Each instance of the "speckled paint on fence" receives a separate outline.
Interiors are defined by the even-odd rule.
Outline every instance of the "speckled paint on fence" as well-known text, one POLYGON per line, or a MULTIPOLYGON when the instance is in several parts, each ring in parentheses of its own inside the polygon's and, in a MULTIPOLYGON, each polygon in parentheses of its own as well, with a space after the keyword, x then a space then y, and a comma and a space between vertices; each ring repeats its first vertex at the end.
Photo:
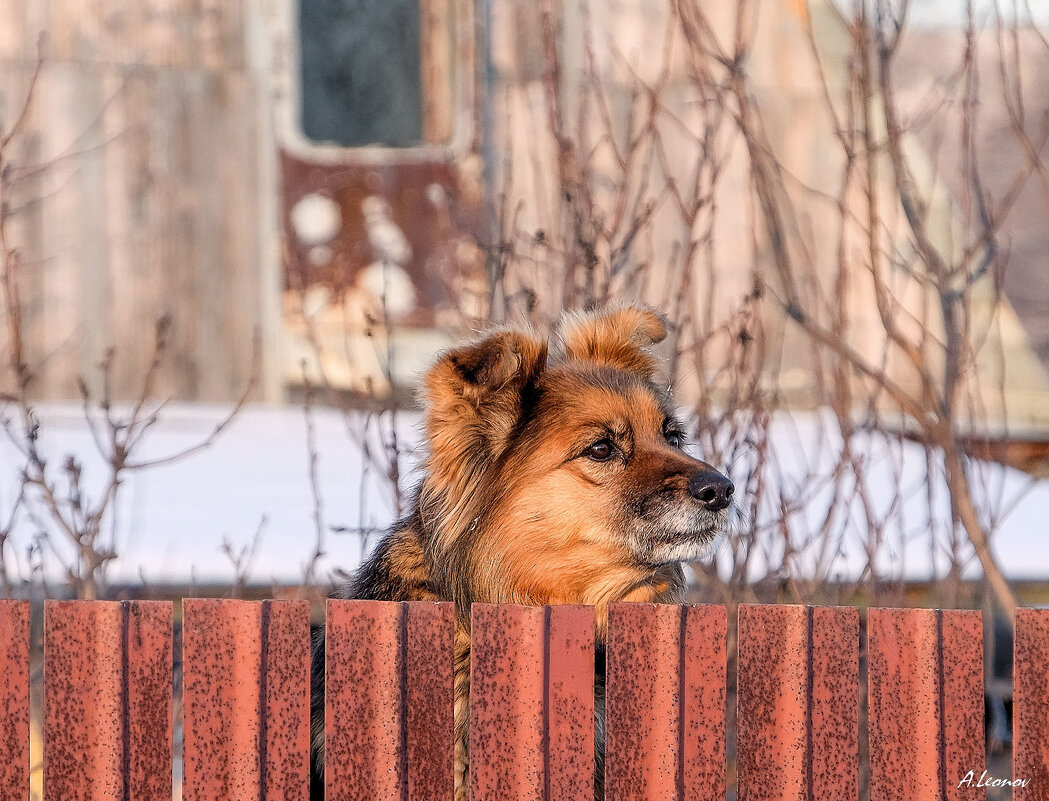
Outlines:
POLYGON ((1025 786, 1013 788, 1013 801, 1043 801, 1049 788, 1049 609, 1020 609, 1016 613, 1014 648, 1013 745, 1013 778, 1029 780, 1025 786))
POLYGON ((767 799, 795 799, 805 801, 827 798, 854 798, 857 793, 858 716, 858 615, 854 608, 816 608, 782 605, 740 605, 738 637, 738 792, 740 801, 763 801, 767 799))
POLYGON ((609 801, 677 798, 679 738, 681 611, 677 606, 646 604, 616 604, 609 611, 607 654, 606 717, 606 793, 609 801))
POLYGON ((45 696, 44 785, 48 801, 80 801, 124 798, 122 741, 121 608, 120 603, 51 602, 45 606, 45 696))
POLYGON ((606 796, 610 801, 721 798, 724 792, 724 759, 725 613, 722 607, 691 607, 632 603, 614 605, 610 608, 607 653, 607 715, 606 796))
POLYGON ((683 606, 685 640, 682 653, 683 723, 683 750, 681 766, 681 797, 687 799, 719 801, 725 797, 725 719, 726 697, 726 647, 727 619, 725 606, 716 605, 683 606))
POLYGON ((407 743, 408 798, 412 801, 449 801, 453 795, 454 728, 453 723, 453 667, 454 605, 449 603, 411 602, 405 604, 407 617, 407 640, 401 646, 405 649, 406 707, 404 711, 407 743))
POLYGON ((855 799, 858 795, 859 711, 859 613, 855 607, 813 607, 808 610, 810 622, 810 736, 811 768, 809 772, 812 800, 827 798, 855 799))
POLYGON ((134 801, 163 801, 172 798, 172 743, 173 739, 172 702, 172 603, 163 601, 123 602, 125 675, 127 705, 128 751, 125 758, 128 775, 128 798, 134 801))
POLYGON ((403 655, 400 646, 404 608, 400 603, 328 600, 326 610, 326 677, 325 784, 327 801, 365 801, 369 799, 402 799, 402 759, 404 752, 400 682, 403 655))
POLYGON ((152 800, 171 799, 171 606, 163 602, 100 602, 48 601, 45 606, 45 679, 44 790, 47 801, 78 801, 82 799, 146 799, 152 800))
POLYGON ((326 616, 326 675, 325 784, 327 801, 373 801, 378 798, 394 801, 440 801, 451 798, 453 790, 452 680, 454 615, 452 604, 328 600, 326 616))
POLYGON ((980 612, 912 609, 870 609, 868 621, 868 656, 870 773, 872 801, 933 801, 983 798, 985 791, 973 785, 958 786, 970 769, 978 779, 984 769, 982 628, 980 612))
MULTIPOLYGON (((167 801, 171 796, 171 605, 163 602, 47 602, 45 613, 45 801, 92 799, 167 801)), ((186 600, 184 610, 185 800, 306 801, 308 760, 309 629, 307 603, 186 600)), ((331 601, 328 624, 328 799, 448 800, 452 793, 452 609, 450 605, 331 601)), ((566 801, 587 796, 593 777, 593 610, 579 607, 476 606, 473 611, 471 754, 473 801, 566 801)), ((739 799, 855 798, 857 766, 858 615, 854 609, 743 605, 739 625, 739 799)), ((607 799, 721 799, 724 795, 725 608, 620 604, 609 611, 607 799)), ((980 788, 957 786, 970 769, 978 778, 983 770, 982 618, 977 612, 871 609, 868 617, 871 801, 938 801, 983 798, 980 788)), ((1042 798, 1049 776, 1049 611, 1023 609, 1016 618, 1014 776, 1030 780, 1013 794, 1018 801, 1042 798)), ((28 604, 0 601, 0 800, 28 796, 28 604)))
POLYGON ((533 607, 475 604, 472 609, 470 735, 471 801, 571 801, 594 794, 594 652, 595 618, 593 608, 578 606, 533 607))
POLYGON ((985 769, 986 754, 984 721, 985 707, 982 614, 977 611, 950 610, 940 613, 940 652, 938 659, 942 675, 943 702, 940 710, 943 722, 943 771, 947 800, 984 798, 983 792, 970 787, 959 788, 959 783, 971 769, 978 778, 985 769))
POLYGON ((545 793, 544 758, 544 651, 543 647, 544 609, 510 605, 473 604, 471 618, 471 664, 469 740, 470 744, 470 801, 543 801, 545 793))
POLYGON ((184 728, 184 772, 183 797, 187 801, 213 801, 217 799, 307 799, 309 663, 303 656, 309 652, 308 603, 186 599, 183 612, 184 728))
POLYGON ((545 801, 575 801, 593 794, 594 772, 594 657, 595 615, 592 607, 574 606, 548 606, 545 611, 545 637, 544 666, 545 680, 544 705, 547 724, 545 801))
POLYGON ((275 602, 263 601, 260 608, 262 636, 263 661, 259 669, 260 682, 264 682, 264 707, 262 721, 264 737, 264 750, 260 755, 261 786, 263 790, 259 801, 308 801, 310 731, 309 725, 310 705, 310 611, 308 602, 275 602))
POLYGON ((29 603, 24 601, 0 600, 0 753, 4 754, 0 762, 0 798, 4 801, 23 801, 29 798, 30 742, 29 670, 30 614, 29 603))
POLYGON ((737 769, 740 801, 755 801, 759 799, 793 799, 807 801, 807 671, 808 635, 806 610, 800 606, 768 605, 740 605, 738 612, 738 679, 737 696, 738 746, 737 769))
POLYGON ((259 668, 261 660, 261 635, 258 604, 249 601, 186 599, 183 606, 184 764, 183 794, 185 801, 213 801, 217 799, 259 798, 258 754, 259 734, 259 668))

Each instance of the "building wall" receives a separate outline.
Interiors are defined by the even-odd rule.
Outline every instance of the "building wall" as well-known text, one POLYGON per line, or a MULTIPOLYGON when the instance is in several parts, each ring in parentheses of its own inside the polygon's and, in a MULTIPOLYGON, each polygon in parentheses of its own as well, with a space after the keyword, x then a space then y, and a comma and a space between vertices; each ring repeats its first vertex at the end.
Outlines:
POLYGON ((12 211, 11 237, 20 247, 26 361, 37 373, 30 393, 39 398, 75 398, 78 375, 96 390, 100 388, 99 361, 113 347, 113 395, 135 397, 152 356, 154 321, 165 314, 172 320, 170 343, 158 377, 157 396, 226 402, 242 393, 252 370, 255 331, 263 341, 258 397, 275 397, 280 391, 273 365, 277 348, 279 259, 276 219, 275 159, 268 105, 269 85, 265 26, 252 0, 173 0, 130 4, 119 0, 3 0, 0 11, 0 94, 5 128, 20 108, 37 56, 37 37, 46 30, 45 58, 24 125, 10 147, 5 191, 12 211))
MULTIPOLYGON (((251 371, 253 332, 261 332, 261 397, 278 398, 311 354, 294 328, 282 261, 294 266, 304 252, 289 235, 282 254, 279 222, 302 194, 318 191, 341 201, 343 226, 330 250, 347 285, 373 259, 360 220, 362 198, 373 193, 386 199, 414 249, 408 272, 430 316, 416 327, 451 329, 467 317, 460 308, 444 327, 438 289, 463 285, 476 250, 483 154, 496 192, 506 191, 519 251, 542 230, 548 242, 572 233, 559 194, 558 144, 550 132, 543 20, 555 24, 563 76, 560 97, 568 134, 595 146, 590 168, 598 204, 612 210, 616 168, 609 148, 600 146, 604 113, 582 96, 578 76, 591 69, 609 102, 607 114, 621 141, 638 106, 636 77, 649 85, 663 80, 664 102, 681 124, 662 123, 667 164, 651 167, 652 181, 687 180, 709 142, 697 137, 712 108, 697 92, 681 40, 665 53, 669 5, 655 0, 603 0, 583 5, 555 0, 426 0, 419 7, 435 18, 456 10, 452 42, 422 61, 462 72, 447 85, 446 112, 473 117, 441 131, 459 132, 446 143, 420 149, 296 147, 294 0, 152 0, 149 4, 108 0, 0 0, 0 121, 14 120, 35 63, 38 32, 48 31, 47 56, 26 122, 7 155, 6 198, 12 211, 12 239, 20 244, 27 363, 38 370, 32 393, 41 398, 75 398, 78 375, 99 388, 98 362, 114 347, 113 388, 118 397, 136 396, 151 353, 155 318, 169 314, 174 327, 156 393, 188 400, 229 400, 239 395, 251 371), (470 30, 482 31, 490 56, 476 56, 470 30), (484 76, 476 96, 469 90, 474 67, 484 76), (277 176, 278 156, 284 158, 283 188, 277 176)), ((808 21, 826 65, 841 64, 850 45, 847 31, 829 2, 762 4, 747 68, 772 149, 791 170, 792 250, 829 292, 837 265, 837 219, 821 196, 837 193, 842 161, 809 47, 808 21)), ((647 285, 609 282, 608 296, 637 296, 670 312, 681 302, 705 331, 715 331, 739 308, 753 286, 754 268, 774 287, 777 281, 750 187, 747 155, 729 123, 716 131, 714 145, 723 148, 712 213, 690 229, 669 200, 655 210, 649 231, 626 254, 629 264, 651 264, 647 285), (712 246, 699 248, 687 264, 680 258, 691 240, 708 235, 712 246)), ((1011 309, 986 291, 980 315, 998 325, 985 345, 973 380, 1002 386, 1010 401, 984 410, 986 417, 1044 431, 1046 380, 1011 309), (1012 366, 1005 379, 995 372, 1004 362, 1012 366)), ((820 402, 809 344, 771 303, 765 329, 778 395, 796 406, 820 402)), ((877 364, 886 345, 865 271, 857 270, 847 300, 850 342, 877 364)), ((531 294, 549 319, 580 298, 568 295, 557 252, 535 243, 531 294)), ((331 383, 350 389, 375 370, 346 358, 346 286, 328 278, 335 353, 347 369, 331 383)), ((446 340, 429 334, 406 342, 396 361, 416 374, 446 340)), ((711 22, 724 42, 731 41, 736 15, 730 4, 708 4, 711 22)), ((890 237, 907 238, 891 185, 881 192, 890 237)), ((949 244, 956 224, 948 195, 937 186, 934 210, 949 244)), ((921 321, 930 302, 915 283, 901 279, 900 295, 921 321)), ((890 351, 887 368, 906 387, 916 382, 900 355, 890 351)), ((699 358, 680 367, 686 384, 707 381, 699 358)), ((368 332, 348 332, 363 353, 376 350, 368 332)), ((844 72, 828 66, 832 96, 844 90, 844 72)), ((0 387, 13 381, 10 371, 0 374, 0 387)))

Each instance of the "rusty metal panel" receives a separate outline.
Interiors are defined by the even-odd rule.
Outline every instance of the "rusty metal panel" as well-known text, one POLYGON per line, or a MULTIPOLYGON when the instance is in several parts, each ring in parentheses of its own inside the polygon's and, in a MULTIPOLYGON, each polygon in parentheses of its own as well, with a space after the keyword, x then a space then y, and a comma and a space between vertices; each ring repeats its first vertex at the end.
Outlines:
POLYGON ((184 773, 183 796, 186 801, 211 801, 215 799, 301 799, 308 799, 309 743, 309 602, 288 602, 185 599, 183 619, 184 687, 184 773))
POLYGON ((405 650, 407 686, 402 689, 406 694, 406 739, 409 798, 415 801, 447 801, 453 797, 454 776, 453 772, 454 728, 453 723, 454 605, 450 603, 412 602, 407 604, 407 641, 401 645, 405 650))
POLYGON ((521 606, 473 604, 471 614, 471 687, 469 732, 470 752, 470 801, 542 801, 545 792, 543 751, 545 729, 543 717, 544 704, 543 653, 544 609, 521 606))
POLYGON ((1013 779, 1028 780, 1026 785, 1013 787, 1013 801, 1042 801, 1049 786, 1049 609, 1021 609, 1016 612, 1014 648, 1013 749, 1013 779))
POLYGON ((172 687, 173 654, 172 649, 172 603, 164 601, 128 601, 122 603, 125 714, 127 723, 125 766, 127 773, 127 798, 139 801, 170 801, 172 794, 172 687))
POLYGON ((545 801, 575 801, 593 795, 594 777, 594 661, 595 615, 592 607, 576 606, 548 606, 545 610, 545 632, 544 667, 545 681, 544 702, 547 724, 546 782, 545 801))
POLYGON ((718 605, 684 606, 684 638, 682 660, 683 718, 682 797, 696 801, 711 801, 724 799, 726 793, 725 758, 726 654, 727 617, 725 606, 718 605))
POLYGON ((45 693, 44 788, 47 799, 131 798, 160 801, 171 798, 172 742, 171 692, 172 688, 171 604, 167 602, 48 602, 45 606, 45 693))
POLYGON ((810 702, 809 745, 810 760, 809 777, 809 799, 833 798, 854 799, 858 797, 859 733, 859 615, 856 607, 819 607, 808 609, 810 627, 808 641, 809 650, 810 702))
POLYGON ((806 801, 807 777, 807 706, 808 623, 805 607, 780 605, 740 605, 738 613, 738 685, 737 689, 738 751, 738 780, 740 801, 754 801, 758 799, 794 799, 806 801))
POLYGON ((858 612, 852 608, 821 608, 781 605, 740 605, 739 610, 738 730, 739 734, 738 769, 739 797, 742 801, 794 798, 803 801, 825 798, 855 798, 858 790, 858 612))
POLYGON ((4 801, 24 801, 29 798, 30 740, 29 671, 30 615, 29 602, 0 600, 0 753, 4 754, 0 762, 0 798, 4 801))
POLYGON ((981 798, 983 792, 973 784, 958 787, 970 769, 977 780, 983 769, 982 680, 982 641, 979 612, 911 609, 870 609, 868 623, 871 801, 914 801, 981 798))
POLYGON ((264 685, 264 713, 261 720, 260 741, 264 747, 259 759, 260 785, 263 789, 260 801, 308 801, 309 785, 310 705, 310 610, 308 601, 263 601, 261 608, 262 665, 259 672, 264 685))
POLYGON ((941 706, 943 750, 941 770, 948 800, 982 798, 985 792, 974 787, 985 768, 984 690, 982 614, 978 611, 966 610, 939 611, 939 645, 938 663, 941 676, 943 701, 941 706), (964 787, 958 786, 969 771, 973 771, 973 783, 964 787))
POLYGON ((406 752, 401 691, 404 662, 401 648, 402 628, 407 622, 407 606, 392 602, 328 600, 326 617, 325 740, 325 785, 327 801, 367 801, 403 798, 406 752))
POLYGON ((413 327, 434 328, 437 308, 449 302, 447 282, 434 267, 435 257, 440 258, 464 230, 473 230, 481 218, 469 179, 455 164, 444 160, 394 163, 382 166, 347 163, 320 164, 282 149, 280 156, 282 183, 281 220, 287 246, 285 287, 304 290, 319 283, 333 288, 335 298, 340 299, 377 257, 368 246, 367 224, 363 209, 366 199, 375 195, 389 203, 391 220, 404 231, 411 248, 411 258, 403 265, 418 292, 418 305, 402 323, 413 327), (310 257, 311 244, 301 240, 292 221, 296 202, 316 192, 336 202, 340 224, 334 239, 326 244, 332 254, 320 264, 310 257), (436 207, 432 199, 437 191, 441 200, 436 207))
POLYGON ((868 620, 869 741, 872 801, 886 801, 893 799, 921 801, 940 797, 939 764, 939 724, 936 700, 941 698, 936 664, 937 642, 936 612, 928 610, 870 609, 868 620))
POLYGON ((447 603, 401 603, 329 600, 327 605, 326 676, 325 785, 328 800, 395 798, 431 801, 453 797, 453 666, 454 607, 447 603))
POLYGON ((124 710, 122 688, 122 605, 114 602, 66 602, 48 601, 45 606, 45 712, 44 735, 44 790, 47 801, 79 801, 125 798, 124 769, 124 710))
POLYGON ((886 801, 893 799, 921 801, 940 797, 939 766, 939 722, 937 712, 938 701, 941 697, 936 665, 937 639, 936 612, 928 610, 870 609, 868 619, 868 654, 870 773, 872 801, 886 801))
POLYGON ((609 611, 606 680, 606 751, 605 778, 606 796, 610 801, 676 799, 681 777, 681 668, 682 618, 681 607, 643 603, 612 604, 609 611))
POLYGON ((259 766, 260 719, 260 670, 262 650, 259 605, 253 602, 234 600, 187 599, 183 602, 184 764, 183 798, 187 801, 202 801, 256 799, 260 797, 259 766))
POLYGON ((122 760, 121 637, 122 612, 119 603, 48 601, 45 606, 45 694, 44 779, 45 797, 51 801, 78 801, 82 799, 110 799, 123 797, 122 760))

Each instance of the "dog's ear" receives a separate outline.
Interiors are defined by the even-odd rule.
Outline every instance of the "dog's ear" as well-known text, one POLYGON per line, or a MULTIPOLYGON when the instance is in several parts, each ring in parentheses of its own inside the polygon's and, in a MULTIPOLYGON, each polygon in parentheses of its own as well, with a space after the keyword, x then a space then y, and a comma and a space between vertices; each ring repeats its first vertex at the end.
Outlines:
POLYGON ((559 339, 566 358, 588 361, 652 377, 657 361, 648 348, 664 339, 667 333, 667 324, 662 316, 648 309, 635 307, 620 307, 584 313, 570 313, 563 319, 559 332, 559 339))
POLYGON ((422 399, 426 407, 425 425, 429 446, 426 462, 426 478, 421 488, 419 501, 421 514, 433 525, 433 538, 430 544, 435 556, 446 553, 459 538, 468 532, 485 500, 483 489, 487 470, 501 455, 535 395, 535 390, 547 361, 547 343, 533 334, 516 330, 503 330, 491 334, 479 341, 445 351, 424 378, 422 399))
POLYGON ((432 453, 469 448, 491 452, 499 450, 520 419, 523 409, 546 365, 547 343, 533 334, 517 330, 503 330, 491 334, 479 341, 447 350, 425 376, 423 393, 427 411, 426 425, 432 453))

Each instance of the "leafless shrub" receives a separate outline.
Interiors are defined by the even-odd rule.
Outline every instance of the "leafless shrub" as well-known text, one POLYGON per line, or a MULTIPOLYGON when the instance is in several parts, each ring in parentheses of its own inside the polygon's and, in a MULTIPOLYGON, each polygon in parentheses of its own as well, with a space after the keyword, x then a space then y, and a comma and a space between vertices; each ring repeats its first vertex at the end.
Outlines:
MULTIPOLYGON (((165 402, 156 398, 157 375, 166 357, 171 329, 168 317, 156 319, 152 356, 140 379, 140 391, 131 403, 115 403, 111 389, 114 366, 119 356, 115 348, 108 348, 99 366, 101 396, 93 398, 85 379, 78 380, 83 418, 106 471, 99 490, 93 490, 85 479, 84 454, 67 453, 55 464, 41 449, 42 425, 34 409, 34 385, 43 366, 30 364, 24 349, 22 284, 25 267, 11 232, 11 221, 17 210, 11 200, 10 177, 15 166, 12 153, 34 98, 34 92, 44 61, 43 45, 19 113, 9 128, 0 131, 0 273, 6 334, 4 367, 13 384, 0 392, 0 427, 21 459, 21 480, 15 495, 3 512, 4 527, 0 531, 0 574, 5 592, 12 595, 19 580, 45 579, 51 559, 64 572, 66 586, 80 599, 105 598, 107 566, 117 558, 114 534, 120 489, 130 474, 178 461, 209 447, 233 421, 255 390, 260 366, 258 341, 250 378, 237 402, 206 436, 179 451, 152 458, 140 456, 143 444, 164 413, 165 402), (39 576, 18 576, 18 567, 7 540, 19 519, 28 519, 38 532, 30 551, 31 570, 39 570, 39 576)), ((248 560, 241 555, 234 564, 244 567, 248 560)))
POLYGON ((690 402, 695 439, 706 459, 729 467, 744 496, 739 519, 714 565, 696 567, 706 596, 721 601, 785 598, 800 602, 903 601, 903 569, 885 554, 902 552, 914 534, 912 494, 925 492, 925 522, 918 532, 948 565, 936 584, 937 604, 974 604, 962 577, 974 552, 998 607, 1010 618, 1017 601, 987 544, 1011 501, 986 477, 978 433, 1004 417, 1005 386, 983 367, 1000 359, 998 304, 1007 254, 1000 245, 1001 225, 1030 177, 1045 182, 1041 155, 1047 132, 1026 116, 1009 25, 999 13, 982 39, 971 8, 954 84, 954 102, 929 102, 911 122, 901 117, 892 65, 906 27, 907 3, 860 3, 840 22, 848 44, 831 64, 807 13, 800 16, 802 49, 819 88, 818 112, 805 122, 828 143, 824 181, 809 184, 775 150, 750 68, 761 9, 745 0, 728 16, 691 0, 674 0, 665 19, 662 50, 645 50, 641 67, 601 37, 584 1, 569 34, 560 3, 541 3, 545 119, 505 124, 485 258, 490 319, 523 318, 541 327, 551 327, 563 307, 590 306, 627 295, 649 301, 671 317, 671 378, 690 402), (1011 110, 1011 135, 1026 154, 994 195, 988 190, 972 142, 980 121, 976 47, 993 45, 1011 110), (922 164, 907 127, 940 116, 963 143, 959 162, 922 164), (815 432, 794 432, 781 410, 800 406, 821 410, 815 432), (904 452, 916 441, 925 448, 924 482, 905 481, 904 452), (785 360, 791 348, 806 355, 801 389, 785 360), (944 191, 942 171, 955 173, 964 193, 953 205, 944 191), (875 467, 894 484, 895 498, 866 480, 875 467), (863 553, 859 574, 841 570, 843 552, 863 553), (566 75, 564 53, 576 53, 577 71, 566 75), (528 130, 527 144, 514 137, 513 128, 528 130), (743 175, 745 198, 731 185, 743 175), (867 533, 859 541, 846 537, 859 527, 867 533), (725 231, 747 234, 727 242, 725 231), (865 302, 874 313, 856 317, 865 302))
MULTIPOLYGON (((305 313, 301 318, 312 355, 311 364, 302 363, 302 401, 307 443, 307 475, 313 506, 314 545, 303 571, 301 585, 303 592, 325 579, 317 572, 321 561, 326 554, 328 534, 351 535, 359 539, 361 553, 366 551, 372 536, 382 530, 372 524, 367 500, 371 495, 370 487, 377 485, 386 492, 395 515, 399 517, 404 512, 405 492, 401 479, 408 447, 400 441, 399 429, 403 409, 395 374, 394 326, 384 296, 378 299, 378 309, 364 311, 364 320, 347 321, 341 353, 329 354, 331 345, 321 337, 313 320, 305 313), (351 489, 360 500, 357 521, 328 522, 318 475, 321 455, 316 440, 314 411, 318 401, 339 411, 349 445, 361 455, 360 485, 351 489), (350 368, 367 376, 363 392, 348 391, 333 380, 325 366, 330 357, 347 362, 350 368), (376 377, 356 362, 350 341, 359 327, 374 348, 379 372, 376 377)), ((295 286, 301 308, 307 308, 307 287, 295 286)))
POLYGON ((250 543, 237 548, 227 537, 223 538, 220 549, 231 565, 234 578, 230 592, 231 597, 236 598, 241 597, 251 578, 251 572, 260 548, 268 521, 267 517, 263 515, 257 527, 250 543))

